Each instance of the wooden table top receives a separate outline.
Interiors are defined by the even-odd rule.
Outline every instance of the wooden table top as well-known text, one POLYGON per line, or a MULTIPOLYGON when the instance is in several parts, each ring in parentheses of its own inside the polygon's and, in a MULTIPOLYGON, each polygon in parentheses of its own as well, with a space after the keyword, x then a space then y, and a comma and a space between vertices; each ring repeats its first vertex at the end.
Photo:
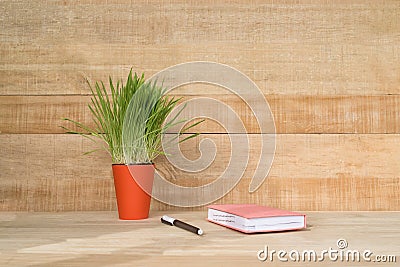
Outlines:
MULTIPOLYGON (((368 249, 373 253, 369 259, 376 260, 375 256, 387 256, 386 260, 394 260, 388 256, 395 256, 398 265, 400 258, 400 212, 306 212, 308 228, 300 231, 246 235, 205 221, 206 212, 163 212, 151 212, 149 219, 140 221, 119 221, 116 212, 84 212, 40 213, 0 212, 0 266, 164 266, 247 266, 298 266, 321 265, 350 266, 375 266, 377 262, 340 262, 340 258, 336 263, 327 256, 320 262, 309 261, 297 262, 289 259, 288 253, 296 249, 301 255, 306 250, 314 250, 320 255, 321 251, 330 249, 339 250, 337 243, 338 239, 345 239, 349 247, 341 250, 357 250, 361 253, 368 249), (205 233, 202 237, 169 225, 160 224, 160 218, 164 213, 202 228, 205 233), (282 250, 286 251, 287 262, 282 262, 275 256, 272 262, 269 257, 265 262, 259 260, 257 254, 264 249, 268 245, 268 252, 282 250)), ((383 266, 395 266, 396 263, 379 263, 383 266)))

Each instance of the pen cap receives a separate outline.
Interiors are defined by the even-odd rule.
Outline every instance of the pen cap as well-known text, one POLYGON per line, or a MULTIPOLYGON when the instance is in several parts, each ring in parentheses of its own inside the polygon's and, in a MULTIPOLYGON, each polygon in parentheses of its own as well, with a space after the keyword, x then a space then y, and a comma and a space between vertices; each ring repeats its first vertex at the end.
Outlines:
POLYGON ((175 219, 166 215, 163 215, 161 219, 168 222, 172 225, 173 225, 173 224, 175 220, 175 219))
POLYGON ((167 221, 162 218, 161 217, 161 222, 164 224, 171 226, 173 226, 173 224, 168 221, 167 221))

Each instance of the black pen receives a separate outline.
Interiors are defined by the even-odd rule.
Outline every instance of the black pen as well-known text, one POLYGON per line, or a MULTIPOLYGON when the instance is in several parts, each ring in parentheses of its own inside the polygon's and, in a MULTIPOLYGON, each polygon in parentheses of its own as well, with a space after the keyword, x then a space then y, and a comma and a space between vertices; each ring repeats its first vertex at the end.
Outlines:
POLYGON ((171 226, 175 226, 182 229, 189 231, 198 235, 202 235, 203 233, 203 231, 199 228, 186 223, 168 216, 167 215, 163 215, 165 216, 162 216, 161 221, 163 223, 171 226))

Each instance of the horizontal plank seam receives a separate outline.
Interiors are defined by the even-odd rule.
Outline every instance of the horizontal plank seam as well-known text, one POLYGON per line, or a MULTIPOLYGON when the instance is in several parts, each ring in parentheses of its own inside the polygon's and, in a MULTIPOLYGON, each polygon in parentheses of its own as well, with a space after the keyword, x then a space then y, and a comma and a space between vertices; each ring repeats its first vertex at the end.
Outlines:
MULTIPOLYGON (((366 97, 392 96, 400 96, 400 94, 389 93, 383 94, 342 94, 338 95, 330 94, 317 94, 319 95, 311 94, 269 94, 263 93, 264 96, 283 96, 302 97, 325 98, 332 97, 336 98, 351 97, 355 97, 359 96, 366 97)), ((0 97, 4 96, 5 97, 19 97, 17 96, 24 97, 48 97, 55 96, 53 97, 62 96, 92 96, 90 93, 86 94, 75 94, 77 93, 71 94, 1 94, 0 92, 0 97)), ((229 94, 225 93, 221 94, 216 93, 204 94, 194 94, 180 93, 175 94, 168 94, 174 96, 200 96, 198 97, 205 96, 224 96, 237 95, 233 93, 229 94)), ((111 94, 108 95, 111 96, 111 94)))
MULTIPOLYGON (((357 136, 366 135, 391 135, 395 136, 396 135, 400 135, 400 133, 275 133, 275 135, 355 135, 353 136, 359 135, 357 136)), ((231 135, 229 134, 238 135, 272 135, 272 133, 225 133, 206 132, 202 132, 199 134, 216 135, 231 135)), ((73 135, 75 135, 74 134, 62 133, 1 133, 0 131, 0 136, 5 135, 73 135)), ((190 133, 192 132, 188 132, 183 134, 184 135, 194 134, 196 132, 190 133)), ((166 133, 169 134, 178 134, 176 133, 166 133)), ((79 134, 75 134, 77 137, 79 134)))

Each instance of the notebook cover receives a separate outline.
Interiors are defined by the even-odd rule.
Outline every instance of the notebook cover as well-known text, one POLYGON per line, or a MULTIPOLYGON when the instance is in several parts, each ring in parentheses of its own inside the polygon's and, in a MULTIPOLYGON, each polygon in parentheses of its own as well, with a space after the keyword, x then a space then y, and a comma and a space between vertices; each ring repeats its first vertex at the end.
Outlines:
POLYGON ((229 213, 249 219, 258 218, 272 217, 293 216, 304 216, 306 215, 290 211, 273 208, 265 206, 261 206, 253 204, 226 204, 224 205, 212 205, 208 206, 208 208, 217 210, 229 213))
POLYGON ((241 229, 214 221, 207 218, 207 220, 211 222, 231 229, 245 233, 270 232, 288 231, 301 229, 306 228, 306 215, 290 211, 273 208, 265 206, 261 206, 253 204, 227 204, 223 205, 212 205, 208 206, 208 208, 217 210, 232 214, 249 219, 256 218, 274 217, 287 216, 304 216, 304 227, 287 229, 283 230, 274 230, 256 231, 241 229))

